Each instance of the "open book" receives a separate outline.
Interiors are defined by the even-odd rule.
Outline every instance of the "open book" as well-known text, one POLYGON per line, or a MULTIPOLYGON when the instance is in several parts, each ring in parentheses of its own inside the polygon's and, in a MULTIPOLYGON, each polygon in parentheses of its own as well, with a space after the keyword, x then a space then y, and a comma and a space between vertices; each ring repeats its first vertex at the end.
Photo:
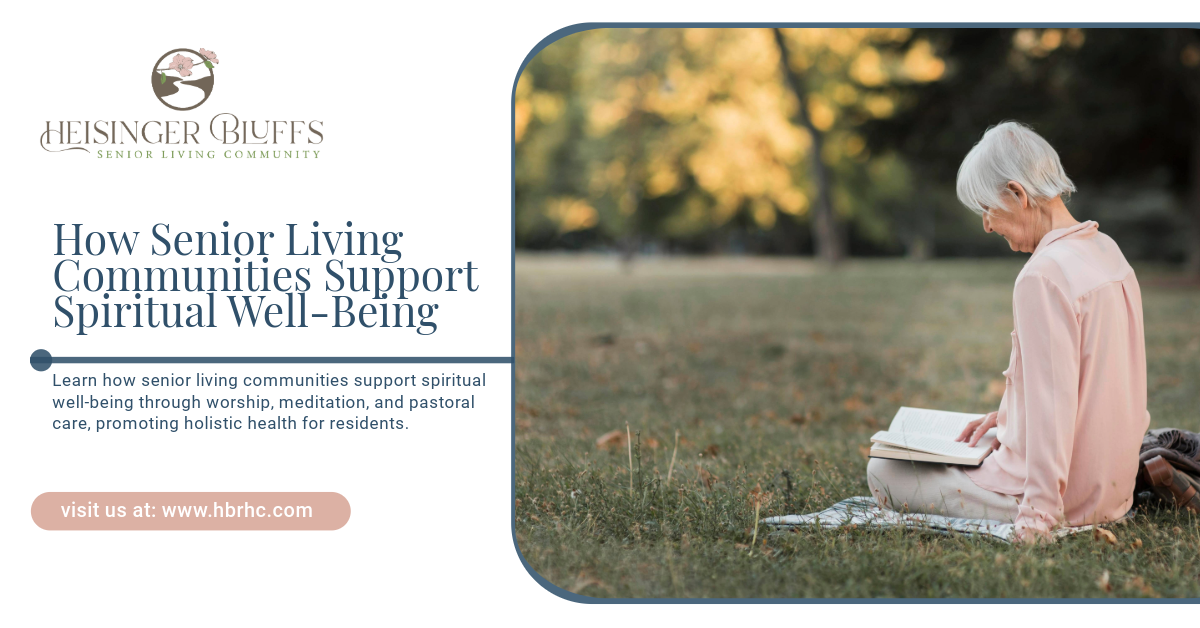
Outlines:
POLYGON ((967 443, 955 441, 970 421, 980 418, 984 415, 901 407, 887 430, 878 432, 871 438, 870 457, 973 466, 979 466, 983 460, 993 449, 996 438, 996 428, 990 429, 975 447, 969 447, 967 443))

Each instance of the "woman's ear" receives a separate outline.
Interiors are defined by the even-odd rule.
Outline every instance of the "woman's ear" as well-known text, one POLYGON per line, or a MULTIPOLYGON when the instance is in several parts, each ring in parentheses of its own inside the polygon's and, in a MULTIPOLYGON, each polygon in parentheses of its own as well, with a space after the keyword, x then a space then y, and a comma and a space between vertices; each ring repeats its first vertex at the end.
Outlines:
POLYGON ((1010 180, 1006 185, 1007 190, 1011 193, 1016 200, 1019 207, 1023 209, 1028 208, 1030 204, 1029 199, 1025 190, 1021 184, 1015 181, 1010 180))

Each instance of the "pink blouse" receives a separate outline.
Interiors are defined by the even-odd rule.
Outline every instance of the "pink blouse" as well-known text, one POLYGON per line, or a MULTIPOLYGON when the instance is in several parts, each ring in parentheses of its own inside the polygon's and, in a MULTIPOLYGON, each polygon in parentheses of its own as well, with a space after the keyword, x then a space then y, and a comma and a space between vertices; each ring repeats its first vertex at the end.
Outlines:
POLYGON ((1073 525, 1115 520, 1131 508, 1140 444, 1149 422, 1141 293, 1135 274, 1112 239, 1098 230, 1097 222, 1089 221, 1046 233, 1016 279, 1013 297, 1014 327, 1005 391, 997 416, 999 449, 966 474, 982 489, 1021 497, 1016 522, 1019 532, 1047 530, 1062 522, 1073 525))

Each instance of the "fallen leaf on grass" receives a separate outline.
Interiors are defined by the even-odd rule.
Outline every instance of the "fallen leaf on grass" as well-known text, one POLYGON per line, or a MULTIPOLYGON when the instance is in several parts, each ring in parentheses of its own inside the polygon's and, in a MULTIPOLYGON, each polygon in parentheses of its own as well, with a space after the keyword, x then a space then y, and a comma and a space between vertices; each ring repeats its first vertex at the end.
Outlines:
POLYGON ((821 420, 821 415, 819 410, 811 409, 806 411, 803 413, 795 413, 790 417, 790 421, 794 424, 801 425, 812 422, 816 422, 821 420))
POLYGON ((1139 576, 1135 576, 1124 583, 1123 588, 1126 590, 1135 590, 1148 597, 1160 597, 1158 593, 1151 587, 1139 576))
POLYGON ((760 484, 749 491, 749 503, 751 508, 758 507, 764 510, 767 508, 770 503, 773 496, 772 492, 767 492, 763 491, 760 484))
POLYGON ((698 466, 698 473, 701 480, 706 488, 710 488, 720 479, 702 467, 698 466))
POLYGON ((594 586, 605 587, 604 583, 593 577, 585 571, 582 571, 577 577, 575 583, 571 586, 570 591, 574 593, 578 593, 590 586, 594 586))
POLYGON ((711 444, 704 449, 703 455, 710 458, 714 458, 718 456, 719 452, 719 447, 715 444, 711 444))
POLYGON ((1117 545, 1117 539, 1115 534, 1108 530, 1097 527, 1093 529, 1093 536, 1094 540, 1098 541, 1102 540, 1111 545, 1117 545))
POLYGON ((1110 575, 1108 570, 1104 570, 1096 582, 1097 586, 1103 591, 1107 592, 1111 592, 1113 588, 1110 582, 1110 575))
POLYGON ((615 429, 598 437, 595 442, 598 448, 611 450, 613 449, 626 447, 627 442, 627 438, 625 430, 619 429, 615 429))
POLYGON ((868 406, 861 399, 856 396, 843 401, 843 406, 844 410, 856 412, 864 409, 868 406))

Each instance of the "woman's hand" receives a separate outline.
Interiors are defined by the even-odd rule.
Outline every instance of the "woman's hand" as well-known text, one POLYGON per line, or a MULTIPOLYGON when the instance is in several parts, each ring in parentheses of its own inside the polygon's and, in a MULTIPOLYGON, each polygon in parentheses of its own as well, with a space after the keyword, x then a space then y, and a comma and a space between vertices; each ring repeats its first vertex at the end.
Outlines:
POLYGON ((1015 531, 1015 539, 1019 544, 1028 545, 1045 545, 1054 544, 1056 540, 1054 536, 1048 531, 1037 528, 1017 525, 1015 531))
MULTIPOLYGON (((970 422, 963 431, 956 439, 957 442, 968 442, 968 446, 975 447, 989 429, 997 425, 998 412, 991 412, 983 417, 970 422)), ((999 441, 997 440, 993 446, 998 447, 999 441)))

